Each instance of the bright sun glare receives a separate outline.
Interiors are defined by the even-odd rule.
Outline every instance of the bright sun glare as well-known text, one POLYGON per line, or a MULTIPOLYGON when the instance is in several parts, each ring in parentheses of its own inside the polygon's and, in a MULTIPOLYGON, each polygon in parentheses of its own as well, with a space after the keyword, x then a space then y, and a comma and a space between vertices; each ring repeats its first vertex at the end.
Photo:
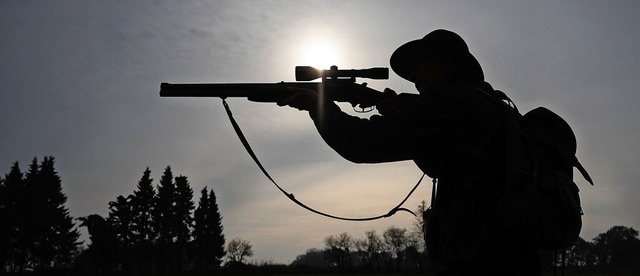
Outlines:
POLYGON ((321 69, 328 69, 332 65, 339 65, 340 61, 340 57, 336 45, 329 40, 323 39, 318 39, 309 41, 301 48, 299 60, 298 65, 308 66, 312 66, 321 69))

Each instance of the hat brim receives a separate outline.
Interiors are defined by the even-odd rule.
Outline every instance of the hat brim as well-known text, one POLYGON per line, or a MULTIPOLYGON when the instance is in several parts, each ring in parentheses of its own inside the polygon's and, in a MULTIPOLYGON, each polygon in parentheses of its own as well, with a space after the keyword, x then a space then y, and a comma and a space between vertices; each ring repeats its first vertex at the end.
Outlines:
POLYGON ((451 53, 462 58, 465 63, 469 66, 468 69, 470 73, 481 80, 484 80, 484 76, 483 71, 478 61, 471 53, 464 51, 460 51, 451 47, 449 47, 428 42, 423 39, 418 39, 406 43, 398 48, 392 55, 390 59, 390 64, 392 69, 396 74, 405 79, 410 81, 410 77, 413 71, 422 57, 440 53, 451 53))

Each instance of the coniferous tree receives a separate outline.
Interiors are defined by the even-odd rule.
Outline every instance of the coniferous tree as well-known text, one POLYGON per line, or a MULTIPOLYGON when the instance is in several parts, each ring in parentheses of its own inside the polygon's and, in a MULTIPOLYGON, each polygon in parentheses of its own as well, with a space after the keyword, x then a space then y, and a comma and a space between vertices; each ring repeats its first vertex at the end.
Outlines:
POLYGON ((25 178, 25 188, 27 192, 26 197, 28 204, 27 209, 29 222, 27 226, 29 238, 31 240, 31 244, 28 249, 30 262, 32 262, 36 269, 44 269, 50 267, 50 263, 52 259, 52 253, 46 239, 53 234, 48 226, 51 222, 50 210, 47 205, 47 195, 38 164, 38 160, 34 158, 25 178))
POLYGON ((174 254, 174 260, 176 261, 177 269, 181 271, 184 265, 187 261, 187 248, 191 238, 191 231, 193 224, 192 212, 194 208, 193 196, 193 192, 186 176, 181 176, 175 177, 176 191, 175 214, 175 221, 176 240, 174 254))
POLYGON ((192 212, 194 208, 193 195, 193 191, 186 177, 181 175, 175 178, 176 190, 175 217, 176 219, 175 224, 176 232, 176 241, 181 245, 186 245, 189 241, 191 237, 191 230, 193 222, 192 212))
POLYGON ((209 232, 207 220, 208 220, 207 213, 209 206, 207 187, 205 187, 201 192, 201 196, 198 203, 198 206, 194 212, 194 226, 192 234, 193 238, 192 242, 191 251, 196 269, 200 270, 204 270, 208 269, 208 260, 213 259, 213 240, 209 232))
POLYGON ((27 260, 27 244, 24 240, 26 239, 24 231, 27 222, 24 217, 22 211, 24 207, 24 177, 19 167, 18 162, 15 162, 9 172, 2 181, 0 195, 0 222, 2 220, 0 238, 0 249, 2 256, 2 268, 6 268, 7 272, 18 272, 24 270, 27 260))
POLYGON ((133 219, 131 201, 129 197, 125 198, 124 196, 120 195, 113 201, 109 202, 109 212, 108 221, 113 227, 120 244, 127 246, 131 244, 132 240, 132 235, 130 230, 132 226, 133 219))
POLYGON ((52 201, 50 207, 52 211, 52 216, 54 219, 52 224, 53 232, 53 240, 54 256, 53 263, 54 267, 66 267, 70 266, 74 255, 77 251, 77 247, 80 243, 78 239, 80 235, 66 205, 67 198, 62 190, 61 180, 54 168, 55 160, 51 155, 49 158, 45 157, 41 167, 42 179, 45 183, 49 183, 47 187, 50 192, 52 201))
POLYGON ((150 176, 151 172, 147 166, 134 192, 132 199, 132 209, 133 215, 132 228, 134 252, 138 267, 143 271, 150 271, 152 266, 153 258, 153 245, 157 236, 153 227, 153 216, 154 204, 156 193, 152 183, 153 179, 150 176))
POLYGON ((38 210, 43 209, 40 206, 44 200, 38 187, 38 176, 39 168, 37 158, 34 157, 30 163, 29 168, 24 177, 24 198, 23 196, 24 207, 23 211, 25 224, 22 233, 19 238, 20 242, 26 253, 24 266, 19 270, 21 271, 29 267, 33 269, 33 253, 35 245, 35 237, 41 233, 38 230, 40 223, 40 215, 38 210))
POLYGON ((171 227, 176 224, 173 222, 175 211, 175 206, 176 188, 173 180, 173 176, 170 165, 165 170, 160 180, 157 191, 158 192, 154 206, 154 227, 158 235, 158 244, 173 244, 175 237, 175 230, 171 227))
POLYGON ((145 243, 143 244, 154 242, 156 235, 153 228, 153 216, 154 202, 156 194, 152 183, 153 179, 149 177, 151 172, 148 167, 144 172, 142 177, 139 182, 132 198, 133 226, 132 224, 136 244, 145 243))
POLYGON ((132 260, 133 239, 131 230, 133 221, 133 216, 130 197, 125 198, 124 196, 120 195, 113 201, 109 202, 109 215, 107 221, 113 229, 116 239, 116 243, 115 247, 117 250, 120 261, 122 271, 130 271, 132 260))
POLYGON ((208 198, 209 202, 208 218, 207 222, 211 224, 209 227, 211 230, 213 237, 213 242, 214 258, 212 261, 212 265, 216 268, 218 268, 222 262, 223 258, 226 254, 225 247, 225 237, 223 232, 222 217, 219 210, 216 196, 212 188, 209 194, 208 198))
POLYGON ((200 270, 205 270, 218 269, 225 254, 225 238, 222 232, 223 228, 221 222, 221 217, 218 211, 215 195, 213 191, 209 195, 206 186, 201 192, 201 196, 196 210, 194 214, 193 247, 192 246, 196 267, 200 270))
POLYGON ((68 267, 71 263, 72 257, 77 249, 79 233, 76 229, 68 210, 65 206, 67 199, 62 191, 61 180, 54 168, 54 157, 45 157, 38 170, 37 159, 35 159, 25 180, 30 212, 32 222, 30 232, 33 236, 33 243, 30 249, 32 260, 36 269, 46 269, 52 267, 68 267))
POLYGON ((158 235, 155 252, 158 269, 162 271, 171 270, 175 270, 175 259, 173 259, 173 252, 176 239, 175 220, 176 209, 175 204, 177 194, 172 172, 170 166, 167 166, 159 182, 157 190, 158 192, 154 206, 154 227, 158 235))

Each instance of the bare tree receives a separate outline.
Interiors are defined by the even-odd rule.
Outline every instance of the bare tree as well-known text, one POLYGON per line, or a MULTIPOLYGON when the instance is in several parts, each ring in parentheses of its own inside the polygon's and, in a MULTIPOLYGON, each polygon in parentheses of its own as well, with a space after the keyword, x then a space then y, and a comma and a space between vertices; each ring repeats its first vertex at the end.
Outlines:
POLYGON ((325 239, 326 250, 325 251, 326 257, 329 262, 334 264, 341 269, 351 265, 351 256, 350 252, 353 245, 353 238, 346 232, 339 235, 332 235, 326 238, 325 239))
POLYGON ((230 262, 234 262, 243 263, 245 257, 253 257, 252 245, 248 241, 237 238, 233 238, 227 245, 227 257, 230 262))
POLYGON ((366 239, 358 239, 354 241, 354 246, 362 260, 362 262, 370 269, 374 269, 377 265, 379 268, 382 255, 384 249, 383 242, 381 238, 374 230, 364 232, 366 233, 366 239))
POLYGON ((395 258, 397 268, 400 269, 402 263, 404 259, 405 252, 407 248, 408 244, 407 231, 405 228, 398 228, 394 226, 391 226, 383 233, 384 243, 391 258, 395 258))

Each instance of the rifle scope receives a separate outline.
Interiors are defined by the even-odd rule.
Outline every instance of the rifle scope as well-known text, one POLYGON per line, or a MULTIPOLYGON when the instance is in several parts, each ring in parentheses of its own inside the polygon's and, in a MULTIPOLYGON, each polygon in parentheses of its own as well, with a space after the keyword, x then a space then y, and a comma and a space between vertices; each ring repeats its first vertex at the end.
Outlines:
POLYGON ((309 81, 320 78, 331 80, 331 79, 356 78, 356 77, 374 79, 388 79, 389 73, 388 68, 378 67, 366 69, 356 69, 338 70, 337 66, 331 66, 331 69, 327 70, 316 69, 316 68, 309 66, 296 66, 295 69, 296 81, 309 81))

